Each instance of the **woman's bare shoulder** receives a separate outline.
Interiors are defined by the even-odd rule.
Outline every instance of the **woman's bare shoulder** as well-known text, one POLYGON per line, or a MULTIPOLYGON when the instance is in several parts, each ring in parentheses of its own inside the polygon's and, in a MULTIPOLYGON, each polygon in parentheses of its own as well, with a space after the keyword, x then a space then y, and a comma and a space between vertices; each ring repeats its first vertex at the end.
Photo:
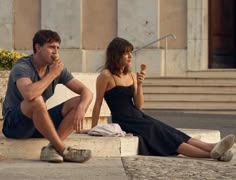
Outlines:
POLYGON ((105 70, 102 70, 98 77, 104 79, 108 79, 112 77, 112 76, 111 72, 107 69, 103 69, 105 70))
POLYGON ((107 69, 106 69, 102 70, 102 72, 100 74, 101 76, 106 77, 111 77, 112 76, 111 72, 107 69))

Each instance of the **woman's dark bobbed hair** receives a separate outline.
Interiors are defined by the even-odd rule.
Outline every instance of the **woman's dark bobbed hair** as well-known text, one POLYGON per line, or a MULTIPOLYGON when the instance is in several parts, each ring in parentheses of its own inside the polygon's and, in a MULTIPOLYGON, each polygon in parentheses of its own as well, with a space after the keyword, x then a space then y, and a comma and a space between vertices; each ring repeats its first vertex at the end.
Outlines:
MULTIPOLYGON (((117 37, 113 39, 109 44, 106 51, 106 56, 105 69, 108 69, 111 73, 119 76, 121 65, 121 59, 124 53, 128 52, 133 51, 134 48, 132 44, 128 41, 122 38, 118 37, 117 37)), ((124 72, 124 74, 126 74, 130 71, 129 68, 130 67, 125 67, 124 72)))

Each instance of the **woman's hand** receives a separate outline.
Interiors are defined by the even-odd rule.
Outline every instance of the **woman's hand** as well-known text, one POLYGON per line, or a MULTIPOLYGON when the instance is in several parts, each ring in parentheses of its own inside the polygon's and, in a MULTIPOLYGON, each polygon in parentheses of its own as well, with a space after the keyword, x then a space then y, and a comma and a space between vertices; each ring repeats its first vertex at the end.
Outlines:
POLYGON ((140 72, 137 72, 137 83, 138 85, 142 84, 143 80, 144 82, 146 71, 145 73, 146 67, 146 65, 145 64, 141 64, 140 67, 141 71, 140 69, 140 72))

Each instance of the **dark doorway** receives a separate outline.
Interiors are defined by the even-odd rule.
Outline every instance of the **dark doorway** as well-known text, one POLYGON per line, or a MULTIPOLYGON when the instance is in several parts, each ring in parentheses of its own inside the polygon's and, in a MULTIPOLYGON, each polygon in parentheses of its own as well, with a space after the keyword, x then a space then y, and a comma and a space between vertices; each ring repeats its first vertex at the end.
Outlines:
POLYGON ((236 8, 236 4, 235 0, 209 0, 209 68, 236 68, 236 8))

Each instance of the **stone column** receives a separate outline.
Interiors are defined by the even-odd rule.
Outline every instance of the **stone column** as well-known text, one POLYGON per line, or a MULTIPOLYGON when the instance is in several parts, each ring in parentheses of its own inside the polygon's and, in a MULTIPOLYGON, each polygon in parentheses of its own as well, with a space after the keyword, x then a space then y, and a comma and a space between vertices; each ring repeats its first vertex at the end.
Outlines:
POLYGON ((0 0, 0 36, 0 46, 1 48, 5 48, 10 50, 13 49, 13 10, 13 0, 0 0))
MULTIPOLYGON (((136 47, 140 47, 158 38, 159 34, 159 0, 150 0, 146 1, 140 0, 118 0, 118 36, 127 39, 132 42, 135 46, 136 47)), ((154 47, 158 47, 155 45, 151 46, 154 47)))
POLYGON ((60 34, 62 41, 61 48, 80 48, 81 34, 81 21, 80 23, 81 15, 81 1, 79 0, 41 0, 41 28, 46 29, 51 29, 58 32, 60 34))
POLYGON ((81 0, 41 0, 41 29, 50 29, 58 32, 61 38, 61 46, 60 55, 62 60, 65 65, 69 70, 78 72, 83 70, 83 66, 84 62, 83 57, 83 51, 79 48, 81 48, 81 26, 82 24, 81 19, 82 9, 81 0))
POLYGON ((188 38, 187 47, 187 66, 188 70, 195 70, 193 71, 200 70, 204 70, 208 69, 208 1, 204 0, 190 0, 188 1, 187 2, 187 17, 188 15, 187 24, 187 40, 188 38))
MULTIPOLYGON (((118 6, 118 36, 125 39, 129 40, 133 44, 135 48, 139 48, 159 38, 159 29, 160 20, 159 12, 159 6, 160 0, 150 0, 146 1, 140 0, 117 0, 118 6)), ((162 70, 160 69, 162 62, 162 50, 158 50, 159 44, 160 43, 156 43, 146 48, 144 48, 149 50, 143 50, 139 51, 133 59, 133 63, 132 68, 135 72, 140 70, 140 64, 146 62, 147 66, 147 76, 152 77, 159 76, 162 70)))

